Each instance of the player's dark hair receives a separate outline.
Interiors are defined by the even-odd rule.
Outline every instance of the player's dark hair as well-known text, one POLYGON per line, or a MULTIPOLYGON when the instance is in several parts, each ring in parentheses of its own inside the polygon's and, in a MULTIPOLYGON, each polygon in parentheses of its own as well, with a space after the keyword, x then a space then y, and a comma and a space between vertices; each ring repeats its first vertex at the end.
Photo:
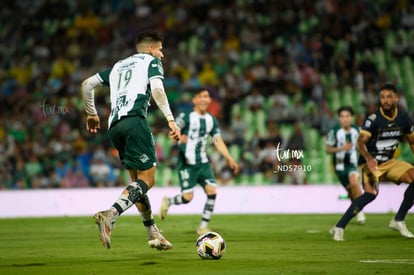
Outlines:
POLYGON ((206 88, 199 88, 195 90, 194 90, 192 94, 194 98, 194 96, 196 96, 201 93, 205 91, 208 91, 210 93, 208 89, 206 88))
POLYGON ((397 94, 397 88, 394 84, 388 83, 387 83, 383 85, 379 88, 378 92, 380 92, 384 90, 390 90, 396 94, 397 94))
POLYGON ((350 106, 344 106, 340 107, 337 111, 338 116, 340 115, 342 111, 346 111, 350 113, 352 117, 354 115, 354 111, 352 107, 350 106))
POLYGON ((158 42, 162 42, 163 39, 160 33, 156 31, 143 31, 139 33, 138 33, 136 37, 135 42, 136 45, 145 42, 151 42, 149 43, 158 42))

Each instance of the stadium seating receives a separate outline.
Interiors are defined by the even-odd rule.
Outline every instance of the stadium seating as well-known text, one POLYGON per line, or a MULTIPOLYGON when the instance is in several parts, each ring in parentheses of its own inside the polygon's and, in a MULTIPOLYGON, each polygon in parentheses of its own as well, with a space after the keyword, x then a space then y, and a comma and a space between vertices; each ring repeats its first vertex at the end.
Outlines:
MULTIPOLYGON (((197 72, 201 70, 203 62, 214 60, 216 54, 223 54, 227 68, 221 74, 232 73, 236 79, 234 85, 241 90, 240 77, 246 76, 249 87, 264 85, 263 93, 267 96, 276 87, 285 89, 292 109, 296 98, 301 98, 305 113, 314 108, 333 113, 342 105, 352 105, 359 115, 367 112, 362 104, 363 94, 352 82, 342 86, 343 79, 335 73, 334 64, 338 55, 347 53, 348 47, 345 37, 345 30, 351 30, 358 45, 354 58, 359 62, 369 53, 377 69, 384 70, 388 81, 397 81, 406 98, 408 106, 414 106, 414 74, 413 55, 395 57, 392 53, 400 35, 409 45, 414 46, 414 29, 404 28, 399 21, 402 12, 397 6, 390 8, 382 2, 356 11, 358 16, 375 24, 375 17, 382 11, 388 12, 394 19, 390 28, 381 29, 379 34, 384 41, 374 45, 359 43, 366 34, 365 30, 359 33, 353 29, 363 26, 365 22, 352 22, 353 26, 343 25, 346 18, 336 23, 339 28, 332 31, 329 24, 335 19, 335 12, 342 13, 347 9, 346 5, 338 5, 333 16, 328 16, 321 3, 310 9, 298 5, 302 1, 294 1, 288 5, 286 1, 270 1, 266 7, 249 0, 230 1, 217 5, 213 3, 207 8, 198 1, 185 3, 177 10, 175 1, 163 3, 160 7, 159 1, 140 1, 140 5, 147 6, 149 11, 161 10, 164 16, 138 15, 135 5, 120 7, 119 1, 111 1, 95 5, 94 11, 101 29, 92 36, 88 30, 77 29, 75 24, 77 11, 85 7, 78 1, 63 0, 59 1, 36 1, 31 7, 31 1, 6 1, 0 10, 0 14, 6 23, 0 27, 0 37, 9 42, 9 47, 0 47, 0 52, 4 57, 0 62, 1 91, 0 142, 4 141, 7 133, 14 138, 20 151, 17 155, 27 161, 32 152, 38 150, 33 144, 39 141, 39 147, 49 147, 51 137, 64 140, 77 131, 92 153, 99 140, 86 134, 83 128, 82 106, 78 91, 83 78, 105 67, 116 59, 130 53, 134 33, 143 25, 161 28, 165 32, 166 72, 177 65, 178 75, 167 89, 172 108, 180 110, 185 93, 195 87, 187 82, 189 75, 197 79, 197 72), (316 103, 306 98, 300 85, 289 90, 283 83, 296 78, 286 65, 296 58, 302 61, 303 56, 288 56, 286 52, 289 39, 292 34, 296 35, 313 58, 324 54, 320 48, 324 42, 321 34, 335 36, 333 44, 334 52, 331 60, 309 60, 311 66, 326 66, 318 68, 325 94, 321 102, 316 103), (257 83, 249 77, 249 70, 257 63, 268 64, 277 60, 280 71, 277 82, 257 83), (70 106, 71 116, 44 117, 40 114, 39 101, 45 98, 56 106, 67 106, 69 99, 77 99, 76 106, 70 106), (54 64, 62 55, 71 68, 70 73, 62 77, 52 77, 48 64, 54 64), (251 46, 249 39, 241 40, 241 32, 246 26, 255 28, 255 34, 261 33, 257 43, 251 46), (223 48, 231 32, 235 32, 239 43, 231 52, 223 48), (273 4, 275 13, 269 15, 264 11, 273 4), (124 24, 134 20, 139 20, 134 28, 124 24), (189 9, 186 13, 175 14, 179 9, 189 9), (107 11, 112 9, 114 14, 107 19, 107 11), (70 124, 69 130, 61 129, 64 124, 70 124), (286 8, 290 9, 289 16, 283 16, 286 8), (370 16, 361 16, 360 12, 367 12, 370 16), (210 19, 210 15, 224 18, 210 19), (15 121, 16 116, 20 119, 21 125, 15 121), (315 35, 317 42, 310 39, 315 35), (14 20, 23 17, 27 20, 14 20), (292 21, 284 19, 291 16, 292 21), (21 108, 21 104, 30 108, 21 108)), ((302 121, 302 127, 307 144, 303 162, 312 168, 312 173, 307 173, 307 184, 329 184, 337 181, 330 164, 330 156, 325 153, 323 133, 302 121)), ((246 143, 254 143, 255 139, 269 135, 266 123, 266 116, 271 104, 269 98, 265 98, 264 108, 256 112, 249 111, 245 105, 246 88, 231 110, 231 118, 239 113, 247 124, 246 143)), ((165 160, 171 149, 171 144, 164 129, 159 129, 160 112, 152 110, 148 121, 156 128, 154 137, 165 160)), ((226 184, 281 184, 290 182, 277 182, 260 173, 242 174, 226 184)), ((177 174, 164 161, 160 161, 158 171, 159 185, 177 185, 177 174)), ((0 164, 9 169, 15 169, 13 155, 2 150, 0 154, 0 164)), ((288 140, 294 129, 292 124, 277 125, 284 140, 288 140)), ((16 181, 10 173, 7 179, 1 178, 7 173, 0 173, 0 188, 20 188, 17 184, 13 186, 1 183, 16 181)), ((228 149, 238 162, 245 148, 232 144, 228 149)), ((99 112, 106 116, 107 111, 104 106, 108 103, 105 98, 97 97, 99 112)), ((409 146, 402 145, 400 157, 411 161, 409 146)), ((219 87, 211 88, 222 91, 227 89, 222 78, 219 87)), ((54 160, 55 155, 43 155, 42 159, 54 160)), ((46 175, 51 167, 43 167, 46 175)), ((74 160, 80 155, 72 154, 74 160)), ((29 174, 33 172, 29 164, 29 174)), ((89 4, 100 2, 93 0, 89 4)), ((0 148, 7 147, 2 143, 0 148)), ((27 183, 32 180, 26 177, 27 183)))

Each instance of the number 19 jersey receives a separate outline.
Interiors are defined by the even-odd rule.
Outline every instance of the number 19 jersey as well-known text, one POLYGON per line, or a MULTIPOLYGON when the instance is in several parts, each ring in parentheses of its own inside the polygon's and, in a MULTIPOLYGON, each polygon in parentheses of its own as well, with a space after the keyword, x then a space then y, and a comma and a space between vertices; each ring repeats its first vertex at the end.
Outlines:
POLYGON ((111 112, 109 116, 108 123, 109 128, 117 121, 126 116, 140 116, 146 118, 151 96, 150 81, 153 78, 164 78, 163 66, 160 60, 152 55, 139 53, 141 54, 135 54, 125 59, 118 61, 111 69, 97 73, 102 83, 110 87, 110 94, 111 112))

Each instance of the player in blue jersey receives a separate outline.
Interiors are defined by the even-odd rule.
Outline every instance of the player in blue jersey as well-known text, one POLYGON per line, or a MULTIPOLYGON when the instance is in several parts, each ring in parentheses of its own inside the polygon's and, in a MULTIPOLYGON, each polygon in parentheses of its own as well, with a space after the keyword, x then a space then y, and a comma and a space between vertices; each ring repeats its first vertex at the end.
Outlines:
POLYGON ((385 84, 379 89, 380 107, 373 113, 367 117, 361 130, 357 143, 357 147, 360 153, 360 157, 359 162, 361 171, 363 188, 365 192, 360 196, 352 201, 352 203, 335 226, 330 229, 330 233, 335 241, 344 241, 344 229, 351 219, 368 204, 375 199, 378 194, 380 182, 389 181, 396 183, 396 184, 405 183, 409 184, 404 194, 404 197, 396 214, 390 222, 389 227, 407 238, 414 238, 414 234, 408 230, 404 221, 406 216, 414 201, 414 166, 404 161, 395 159, 394 154, 401 140, 406 140, 410 145, 411 150, 414 152, 414 126, 408 114, 398 107, 398 99, 397 90, 395 86, 391 84, 385 84))
POLYGON ((94 217, 98 226, 102 243, 109 249, 111 244, 110 235, 117 217, 135 204, 141 214, 143 222, 148 234, 148 243, 150 247, 162 250, 172 249, 172 245, 162 235, 154 222, 150 202, 146 193, 155 183, 155 173, 156 167, 155 146, 152 134, 147 121, 147 110, 150 104, 150 97, 152 97, 168 122, 171 137, 178 141, 180 135, 180 131, 171 112, 168 100, 166 96, 163 83, 164 73, 161 61, 163 57, 162 48, 162 37, 156 32, 146 31, 138 34, 136 40, 136 47, 137 53, 114 64, 111 69, 97 73, 82 82, 82 91, 85 108, 87 114, 86 125, 88 131, 96 133, 100 127, 100 120, 94 105, 94 88, 103 85, 109 86, 110 92, 111 111, 108 121, 108 133, 111 140, 117 149, 123 165, 129 172, 132 181, 108 210, 97 212, 94 217))
MULTIPOLYGON (((358 160, 356 145, 359 134, 359 127, 353 124, 354 112, 351 106, 343 106, 338 109, 337 113, 339 118, 339 123, 334 126, 328 133, 326 140, 326 152, 332 154, 332 158, 335 172, 340 182, 346 190, 351 201, 358 197, 362 194, 361 186, 358 180, 359 179, 358 160)), ((364 224, 366 219, 364 214, 362 211, 357 214, 356 218, 358 223, 364 224)))
POLYGON ((208 226, 214 207, 217 193, 216 188, 216 180, 210 165, 206 150, 210 139, 216 148, 228 162, 231 169, 237 174, 239 169, 238 164, 234 161, 221 137, 217 120, 211 114, 206 111, 211 102, 211 98, 207 89, 200 89, 194 94, 193 99, 194 109, 189 112, 180 114, 177 119, 177 123, 181 131, 181 136, 179 145, 180 151, 178 169, 178 173, 181 189, 181 193, 173 197, 163 197, 160 213, 160 218, 165 220, 168 210, 171 205, 177 205, 189 203, 193 197, 193 188, 197 184, 202 186, 207 197, 201 221, 197 233, 201 235, 209 231, 208 226))

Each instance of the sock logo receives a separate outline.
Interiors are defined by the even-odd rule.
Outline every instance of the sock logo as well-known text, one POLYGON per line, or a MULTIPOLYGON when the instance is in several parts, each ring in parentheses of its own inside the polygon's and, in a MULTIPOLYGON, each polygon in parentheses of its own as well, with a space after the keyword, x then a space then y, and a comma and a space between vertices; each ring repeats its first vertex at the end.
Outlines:
POLYGON ((137 202, 140 198, 142 194, 142 190, 141 189, 138 185, 134 186, 129 185, 126 189, 127 189, 128 193, 128 199, 132 202, 134 203, 137 202))

